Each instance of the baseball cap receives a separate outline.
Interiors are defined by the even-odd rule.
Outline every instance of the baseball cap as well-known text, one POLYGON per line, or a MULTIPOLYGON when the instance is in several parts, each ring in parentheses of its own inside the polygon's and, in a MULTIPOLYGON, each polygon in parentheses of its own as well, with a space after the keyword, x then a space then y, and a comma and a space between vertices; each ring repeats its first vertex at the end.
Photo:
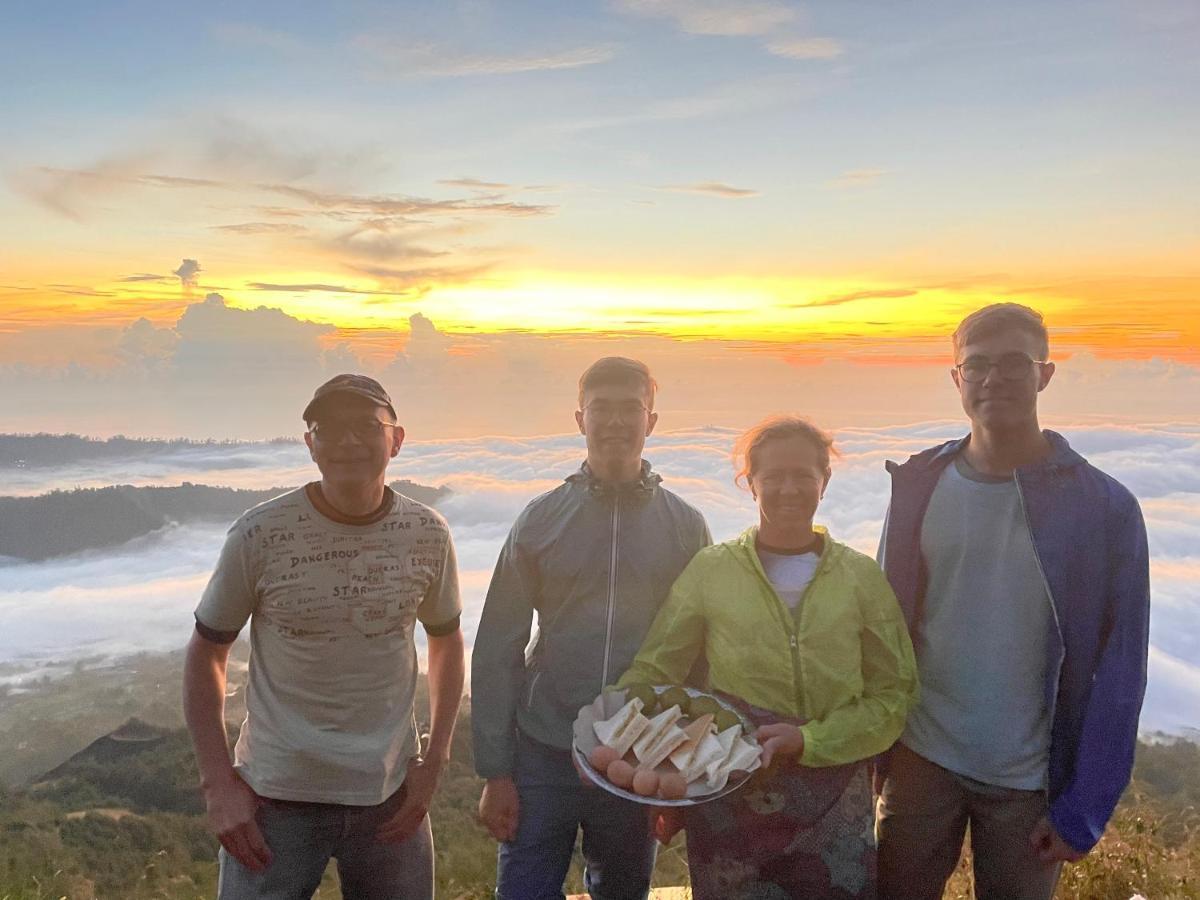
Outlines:
POLYGON ((312 421, 317 407, 326 399, 337 394, 350 394, 366 398, 378 405, 386 407, 394 418, 398 418, 389 396, 380 383, 369 377, 361 374, 345 373, 335 376, 316 389, 312 399, 305 408, 302 417, 306 423, 312 421))

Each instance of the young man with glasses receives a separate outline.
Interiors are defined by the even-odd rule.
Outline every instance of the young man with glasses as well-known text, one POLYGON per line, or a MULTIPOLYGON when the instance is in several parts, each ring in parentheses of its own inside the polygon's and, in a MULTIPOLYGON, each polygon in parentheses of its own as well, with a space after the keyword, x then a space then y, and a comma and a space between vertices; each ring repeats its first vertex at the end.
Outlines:
POLYGON ((1131 493, 1038 423, 1037 400, 1055 373, 1041 314, 1018 304, 1000 302, 964 318, 952 338, 956 361, 951 373, 972 428, 969 435, 888 466, 893 486, 880 559, 905 613, 918 659, 922 695, 900 740, 885 763, 878 817, 880 898, 938 899, 959 858, 965 830, 970 825, 976 896, 984 900, 1049 900, 1064 862, 1080 860, 1099 839, 1131 772, 1146 676, 1149 606, 1148 550, 1141 510, 1131 493))
POLYGON ((309 428, 304 439, 322 478, 251 509, 232 526, 213 575, 199 604, 185 668, 184 706, 198 761, 209 822, 221 842, 218 900, 312 896, 331 858, 336 858, 344 896, 367 900, 428 900, 433 897, 433 847, 427 811, 449 753, 465 672, 456 561, 449 530, 439 513, 391 490, 384 477, 405 436, 388 395, 376 381, 363 375, 339 375, 319 387, 302 415, 309 428), (223 717, 230 645, 248 620, 251 648, 244 720, 231 763, 223 717), (420 748, 413 712, 417 667, 414 627, 419 620, 427 634, 431 723, 428 747, 420 748))
POLYGON ((578 832, 582 827, 587 889, 597 900, 640 900, 648 895, 655 854, 646 808, 582 784, 569 756, 576 714, 627 669, 677 576, 698 550, 712 542, 700 512, 665 488, 640 454, 659 417, 653 410, 656 385, 644 363, 616 356, 595 362, 580 378, 576 423, 587 444, 586 462, 559 487, 533 500, 520 515, 504 544, 490 585, 472 655, 472 714, 476 770, 487 781, 478 808, 483 823, 500 843, 496 895, 501 900, 559 900, 578 832), (531 627, 536 612, 537 628, 531 643, 531 627))

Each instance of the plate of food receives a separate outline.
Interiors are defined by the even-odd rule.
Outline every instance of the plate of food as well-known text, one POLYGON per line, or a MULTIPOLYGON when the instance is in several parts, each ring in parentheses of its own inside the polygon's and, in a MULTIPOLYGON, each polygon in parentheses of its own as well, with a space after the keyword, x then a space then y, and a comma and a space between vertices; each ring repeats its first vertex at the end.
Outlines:
POLYGON ((582 708, 574 723, 573 753, 582 773, 602 789, 635 802, 664 806, 688 806, 708 801, 739 789, 760 765, 761 749, 752 736, 753 728, 737 710, 718 697, 691 687, 636 685, 626 689, 607 689, 591 704, 582 708))

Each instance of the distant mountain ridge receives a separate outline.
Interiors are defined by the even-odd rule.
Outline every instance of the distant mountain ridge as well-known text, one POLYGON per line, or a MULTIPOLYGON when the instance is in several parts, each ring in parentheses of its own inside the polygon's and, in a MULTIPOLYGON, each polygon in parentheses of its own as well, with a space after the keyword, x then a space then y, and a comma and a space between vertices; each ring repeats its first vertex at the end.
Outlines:
MULTIPOLYGON (((35 561, 88 550, 116 546, 172 524, 198 521, 231 522, 248 509, 293 488, 284 487, 256 490, 208 486, 186 482, 176 487, 137 487, 126 485, 58 491, 34 497, 0 497, 0 556, 35 561)), ((391 483, 392 489, 432 507, 450 493, 448 488, 427 486, 400 479, 391 483)))
MULTIPOLYGON (((255 442, 232 440, 208 440, 131 438, 120 435, 105 439, 90 438, 76 434, 35 433, 31 434, 0 434, 0 468, 40 468, 60 466, 76 462, 133 458, 188 449, 247 447, 255 442)), ((298 438, 280 437, 264 443, 271 445, 300 443, 298 438)))

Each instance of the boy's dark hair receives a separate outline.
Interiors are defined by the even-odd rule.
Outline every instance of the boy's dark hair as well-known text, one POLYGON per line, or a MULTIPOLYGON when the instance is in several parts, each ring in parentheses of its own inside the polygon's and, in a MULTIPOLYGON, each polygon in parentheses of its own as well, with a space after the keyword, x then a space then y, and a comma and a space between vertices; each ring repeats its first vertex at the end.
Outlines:
POLYGON ((647 409, 653 409, 657 384, 646 365, 640 361, 624 357, 612 356, 599 359, 587 368, 579 380, 579 405, 582 410, 584 402, 584 395, 587 390, 603 385, 614 384, 638 384, 645 393, 647 409))

